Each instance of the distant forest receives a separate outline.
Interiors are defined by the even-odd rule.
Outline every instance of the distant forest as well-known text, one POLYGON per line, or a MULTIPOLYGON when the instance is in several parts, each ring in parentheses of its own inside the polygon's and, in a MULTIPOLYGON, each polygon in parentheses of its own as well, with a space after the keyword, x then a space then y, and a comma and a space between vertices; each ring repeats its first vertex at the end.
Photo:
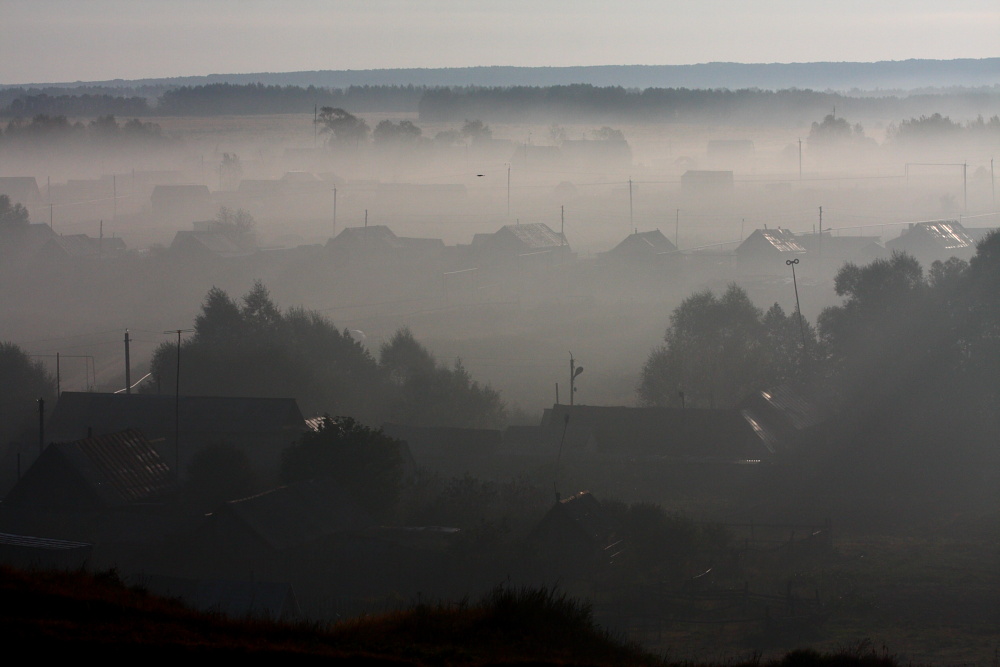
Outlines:
POLYGON ((852 96, 847 94, 796 89, 787 90, 662 88, 630 89, 618 86, 601 87, 587 84, 543 86, 483 87, 352 86, 343 89, 276 85, 215 83, 166 89, 142 88, 115 89, 98 87, 32 89, 16 88, 0 89, 0 117, 29 118, 41 115, 91 118, 110 114, 121 117, 243 115, 293 113, 308 113, 319 107, 343 108, 351 112, 418 112, 421 120, 431 122, 460 122, 471 117, 493 122, 737 122, 768 124, 806 123, 835 109, 839 115, 860 119, 894 119, 940 113, 959 117, 992 116, 1000 102, 1000 89, 982 89, 978 91, 897 96, 852 96))

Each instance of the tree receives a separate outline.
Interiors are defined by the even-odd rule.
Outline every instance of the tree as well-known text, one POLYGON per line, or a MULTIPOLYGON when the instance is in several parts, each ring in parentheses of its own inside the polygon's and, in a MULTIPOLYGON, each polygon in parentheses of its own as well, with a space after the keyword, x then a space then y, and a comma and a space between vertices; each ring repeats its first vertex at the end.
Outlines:
POLYGON ((315 122, 321 126, 321 132, 331 134, 330 141, 340 143, 359 143, 367 140, 370 129, 367 123, 362 119, 351 114, 344 109, 325 106, 321 108, 317 118, 315 122))
MULTIPOLYGON (((374 358, 345 331, 340 331, 321 314, 299 308, 282 313, 259 280, 239 302, 217 287, 210 290, 195 321, 195 334, 182 344, 182 392, 208 395, 294 397, 305 413, 318 414, 333 409, 372 419, 384 418, 385 379, 374 358)), ((155 385, 172 386, 176 370, 176 345, 165 343, 155 351, 151 365, 155 385)))
POLYGON ((54 378, 48 374, 41 363, 33 360, 20 346, 9 342, 0 342, 0 442, 5 444, 36 422, 37 400, 41 398, 49 401, 56 396, 56 384, 54 378))
POLYGON ((406 424, 428 426, 447 426, 473 428, 498 428, 505 422, 506 408, 498 392, 473 380, 459 359, 450 369, 438 364, 431 353, 416 340, 407 327, 397 331, 380 350, 380 366, 387 375, 395 388, 391 409, 392 419, 406 424))
POLYGON ((376 516, 386 517, 398 504, 403 482, 403 468, 402 443, 386 435, 379 429, 369 428, 349 417, 330 418, 327 414, 320 422, 317 430, 305 433, 298 441, 283 452, 281 476, 284 482, 289 483, 314 479, 328 479, 340 485, 353 495, 360 505, 376 516))
POLYGON ((492 131, 489 126, 485 124, 479 119, 471 120, 466 119, 461 131, 462 136, 470 140, 474 144, 491 140, 492 138, 492 131))
POLYGON ((29 214, 25 206, 19 203, 11 203, 10 197, 7 195, 0 194, 0 229, 26 227, 29 223, 29 214))
POLYGON ((608 141, 625 142, 625 138, 624 134, 621 130, 607 126, 604 126, 593 132, 594 139, 604 141, 608 141))
POLYGON ((409 120, 405 120, 401 121, 397 124, 387 120, 382 120, 375 128, 373 132, 373 139, 376 144, 397 144, 401 145, 406 144, 412 145, 418 141, 422 134, 422 130, 409 120))
POLYGON ((873 144, 874 140, 866 137, 863 127, 859 124, 851 126, 846 119, 837 117, 833 114, 828 114, 820 124, 813 121, 807 141, 810 146, 829 146, 852 143, 866 143, 873 144))
POLYGON ((252 215, 244 209, 240 208, 235 211, 222 205, 213 221, 212 227, 217 231, 229 234, 243 241, 252 242, 255 236, 256 221, 252 215))
POLYGON ((699 292, 687 298, 672 312, 664 343, 652 351, 643 369, 638 391, 640 400, 645 405, 681 405, 680 392, 684 392, 684 404, 692 406, 713 407, 732 406, 751 392, 791 378, 792 371, 797 371, 801 347, 793 353, 789 338, 790 331, 799 324, 796 319, 791 325, 780 308, 772 308, 767 318, 750 300, 746 292, 732 283, 720 298, 709 291, 699 292), (780 347, 773 344, 776 336, 781 342, 780 347))

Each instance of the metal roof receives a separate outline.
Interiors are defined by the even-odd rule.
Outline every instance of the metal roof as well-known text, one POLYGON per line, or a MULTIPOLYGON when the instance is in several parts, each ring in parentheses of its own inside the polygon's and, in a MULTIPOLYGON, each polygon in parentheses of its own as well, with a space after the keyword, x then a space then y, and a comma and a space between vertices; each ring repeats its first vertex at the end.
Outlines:
POLYGON ((766 229, 762 230, 756 230, 757 233, 780 252, 802 253, 807 252, 792 232, 786 229, 766 229))
POLYGON ((528 249, 539 249, 557 247, 565 245, 565 241, 561 235, 555 232, 544 223, 528 223, 517 225, 505 225, 496 234, 509 234, 522 244, 528 249))

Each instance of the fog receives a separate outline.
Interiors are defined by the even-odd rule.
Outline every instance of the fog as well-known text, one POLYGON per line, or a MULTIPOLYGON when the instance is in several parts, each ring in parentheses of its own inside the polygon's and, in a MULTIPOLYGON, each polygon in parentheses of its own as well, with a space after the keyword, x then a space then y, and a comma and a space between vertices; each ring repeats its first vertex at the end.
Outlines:
MULTIPOLYGON (((574 593, 607 600, 614 577, 558 568, 556 556, 518 561, 514 544, 563 539, 539 534, 551 500, 587 490, 637 532, 645 503, 661 505, 675 519, 731 525, 723 539, 699 522, 681 549, 664 562, 655 561, 658 548, 636 538, 627 563, 643 576, 625 585, 683 581, 714 568, 719 579, 825 598, 827 615, 874 622, 862 598, 875 575, 860 571, 863 550, 889 549, 874 537, 966 539, 960 528, 995 529, 997 456, 984 443, 995 441, 996 392, 989 378, 993 334, 964 315, 992 317, 985 263, 968 242, 940 249, 905 246, 921 265, 919 280, 893 253, 893 243, 925 222, 957 222, 975 243, 999 223, 993 160, 1000 142, 996 112, 941 92, 921 118, 829 113, 792 125, 735 113, 731 124, 690 117, 681 122, 570 118, 518 123, 483 119, 427 120, 415 111, 222 116, 145 116, 137 129, 77 116, 53 131, 6 125, 0 139, 0 193, 25 206, 34 231, 0 236, 0 340, 18 345, 68 392, 114 393, 126 387, 124 335, 129 330, 130 380, 142 395, 174 396, 177 330, 182 330, 180 395, 294 398, 304 418, 350 416, 408 442, 418 474, 391 507, 364 507, 383 530, 433 526, 460 527, 470 540, 447 548, 448 559, 366 589, 361 565, 331 543, 341 574, 299 600, 305 613, 319 619, 366 610, 359 600, 424 593, 455 600, 508 574, 530 582, 561 580, 574 593), (746 296, 753 325, 769 332, 751 380, 725 365, 748 360, 721 338, 710 371, 686 364, 696 348, 680 348, 664 387, 649 378, 656 354, 685 339, 683 314, 707 293, 730 305, 746 296), (282 375, 284 367, 321 366, 321 333, 305 333, 271 356, 231 370, 219 360, 238 343, 211 338, 207 326, 231 305, 231 327, 267 320, 304 332, 311 314, 327 319, 359 366, 340 365, 308 387, 282 375), (615 437, 634 443, 626 418, 571 411, 570 405, 706 411, 705 423, 681 423, 706 448, 673 467, 651 452, 606 455, 615 437), (723 421, 759 409, 753 397, 779 387, 794 387, 802 407, 791 439, 760 437, 760 450, 715 451, 723 421), (504 409, 479 413, 450 394, 409 382, 413 369, 386 356, 406 346, 421 345, 438 366, 504 409), (417 428, 507 429, 498 453, 466 459, 419 446, 417 428), (863 266, 910 276, 914 291, 893 292, 869 312, 863 266), (969 430, 920 431, 931 405, 958 414, 969 430), (759 230, 792 234, 771 242, 781 253, 757 254, 750 238, 759 230), (761 545, 768 530, 789 550, 778 558, 761 545), (881 313, 869 329, 851 327, 857 312, 881 313), (719 541, 748 547, 739 557, 718 556, 719 541), (947 448, 956 452, 954 466, 927 464, 947 448), (849 536, 851 542, 829 543, 830 522, 849 536), (471 508, 488 496, 483 514, 462 509, 464 492, 471 508), (511 426, 540 428, 535 436, 514 435, 511 426), (950 278, 972 284, 947 292, 950 278), (953 254, 971 265, 943 265, 953 254), (815 572, 835 568, 843 581, 815 572), (931 115, 946 110, 944 130, 931 115), (512 224, 512 241, 496 233, 512 224)), ((293 577, 279 566, 211 558, 204 534, 172 528, 162 553, 128 552, 132 570, 196 578, 262 569, 268 577, 293 577)), ((3 426, 5 492, 37 456, 36 407, 21 396, 3 426)), ((299 479, 279 470, 280 451, 252 450, 255 482, 232 493, 186 500, 200 511, 299 479)), ((819 627, 748 638, 728 627, 722 645, 782 649, 808 643, 831 648, 844 636, 819 627)), ((121 535, 104 540, 7 515, 4 531, 33 530, 47 537, 96 541, 95 562, 110 566, 126 552, 121 535)), ((181 453, 169 430, 147 436, 184 484, 191 479, 196 450, 181 453)), ((946 659, 972 655, 913 643, 890 623, 879 627, 908 657, 946 659)), ((687 650, 665 641, 638 637, 676 656, 719 657, 713 640, 694 630, 687 650)), ((598 605, 599 621, 637 633, 635 619, 598 605)), ((83 438, 97 423, 66 424, 65 416, 48 437, 83 438)), ((298 552, 298 582, 320 573, 317 565, 298 552)), ((690 336, 701 340, 729 326, 719 322, 690 336)), ((995 582, 995 561, 983 577, 995 582)))

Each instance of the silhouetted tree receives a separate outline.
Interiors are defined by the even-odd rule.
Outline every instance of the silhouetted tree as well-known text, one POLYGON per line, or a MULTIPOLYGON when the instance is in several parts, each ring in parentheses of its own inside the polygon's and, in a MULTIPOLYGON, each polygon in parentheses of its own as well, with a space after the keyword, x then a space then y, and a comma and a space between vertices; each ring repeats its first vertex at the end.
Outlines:
POLYGON ((472 428, 497 428, 503 425, 506 415, 506 408, 498 392, 473 380, 459 360, 450 368, 438 365, 432 354, 416 340, 408 329, 402 328, 380 349, 380 364, 395 388, 391 411, 392 419, 409 425, 467 427, 472 428))
POLYGON ((33 361, 27 353, 18 345, 8 342, 0 342, 0 438, 0 442, 7 443, 24 429, 29 428, 37 422, 37 399, 41 398, 49 401, 55 397, 56 391, 55 379, 47 372, 39 361, 33 361))
POLYGON ((386 435, 379 429, 369 428, 349 417, 324 417, 320 422, 318 430, 305 433, 298 441, 282 453, 282 479, 287 483, 315 479, 328 479, 340 485, 353 495, 360 505, 376 516, 385 517, 397 506, 402 488, 404 468, 401 442, 386 435))
POLYGON ((29 223, 29 213, 25 206, 19 203, 12 203, 9 196, 0 194, 0 229, 7 228, 15 228, 27 226, 29 223))
POLYGON ((787 379, 801 354, 801 347, 792 352, 791 334, 799 324, 788 319, 780 308, 772 309, 767 317, 752 303, 744 290, 732 283, 720 298, 709 291, 697 293, 687 298, 672 313, 664 344, 652 351, 643 369, 638 391, 640 400, 644 405, 680 405, 679 392, 684 391, 686 405, 708 407, 732 406, 750 392, 787 379))
POLYGON ((362 119, 340 108, 322 107, 315 122, 321 126, 321 132, 331 134, 330 142, 345 143, 358 143, 367 140, 370 129, 367 123, 362 119))

